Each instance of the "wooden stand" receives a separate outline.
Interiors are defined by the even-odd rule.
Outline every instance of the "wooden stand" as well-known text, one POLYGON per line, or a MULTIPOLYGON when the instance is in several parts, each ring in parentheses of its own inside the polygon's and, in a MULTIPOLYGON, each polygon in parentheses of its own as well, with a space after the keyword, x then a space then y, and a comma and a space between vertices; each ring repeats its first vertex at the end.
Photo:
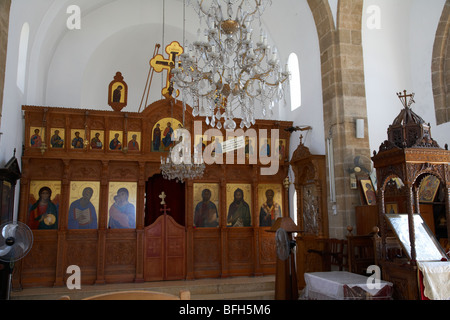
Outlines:
POLYGON ((329 236, 326 179, 326 165, 325 156, 311 154, 309 150, 300 140, 300 144, 294 153, 290 162, 295 175, 295 187, 297 195, 297 219, 300 230, 303 230, 296 236, 297 248, 297 275, 299 288, 304 288, 306 284, 304 278, 305 272, 312 272, 325 271, 323 258, 312 252, 323 252, 326 248, 326 240, 329 236))
POLYGON ((394 283, 394 299, 414 300, 419 298, 419 286, 417 278, 417 259, 414 214, 420 214, 419 195, 419 187, 423 178, 431 174, 437 177, 444 188, 448 234, 450 234, 450 179, 448 163, 450 163, 450 152, 441 148, 432 138, 429 125, 410 109, 410 103, 406 99, 412 95, 399 95, 405 107, 398 116, 388 130, 388 140, 381 145, 378 153, 374 152, 372 159, 377 173, 378 188, 377 192, 381 238, 381 265, 384 280, 394 283), (408 216, 409 240, 411 248, 410 258, 405 260, 390 260, 387 254, 386 246, 387 230, 387 223, 385 219, 385 193, 392 178, 399 178, 404 185, 406 198, 406 212, 408 216))
MULTIPOLYGON (((291 248, 288 260, 281 260, 278 256, 276 263, 276 273, 275 296, 275 300, 298 300, 298 288, 295 261, 295 256, 291 248)), ((276 232, 280 228, 284 229, 288 235, 288 239, 292 241, 292 233, 300 232, 300 230, 290 217, 285 217, 281 218, 278 218, 274 224, 268 232, 276 232)))

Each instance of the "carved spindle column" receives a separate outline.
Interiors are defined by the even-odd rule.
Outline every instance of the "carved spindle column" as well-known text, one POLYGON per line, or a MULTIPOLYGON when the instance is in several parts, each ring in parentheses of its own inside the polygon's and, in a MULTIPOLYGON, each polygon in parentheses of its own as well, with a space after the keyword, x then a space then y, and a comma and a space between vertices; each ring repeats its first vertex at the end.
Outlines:
POLYGON ((411 256, 411 263, 414 267, 416 264, 416 257, 415 236, 414 216, 413 203, 414 199, 412 187, 411 183, 407 183, 407 204, 408 220, 409 234, 410 238, 411 256))
POLYGON ((415 213, 420 214, 420 209, 419 192, 418 187, 413 187, 414 204, 415 209, 415 213))
POLYGON ((379 188, 377 193, 377 197, 379 216, 379 221, 381 236, 382 245, 381 248, 381 257, 382 261, 386 261, 386 232, 387 228, 385 218, 385 193, 384 184, 383 187, 379 188))
POLYGON ((450 182, 449 182, 446 187, 445 190, 445 200, 446 204, 445 208, 446 212, 447 230, 447 237, 450 238, 450 182))
POLYGON ((145 163, 139 162, 139 176, 137 194, 136 219, 136 269, 135 282, 139 283, 144 282, 144 218, 145 185, 145 163))

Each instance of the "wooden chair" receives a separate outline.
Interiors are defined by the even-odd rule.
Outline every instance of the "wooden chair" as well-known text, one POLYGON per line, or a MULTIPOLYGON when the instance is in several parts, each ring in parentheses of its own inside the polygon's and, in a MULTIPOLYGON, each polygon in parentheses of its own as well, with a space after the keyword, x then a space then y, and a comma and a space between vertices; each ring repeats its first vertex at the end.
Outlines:
POLYGON ((366 271, 369 266, 376 264, 376 248, 378 228, 374 229, 374 232, 367 235, 360 235, 354 236, 352 233, 353 229, 354 228, 350 226, 346 229, 350 232, 347 236, 348 250, 348 268, 349 272, 350 272, 362 275, 367 275, 366 271))
POLYGON ((308 252, 311 253, 315 253, 321 256, 322 259, 323 269, 327 271, 331 271, 332 266, 337 266, 338 270, 342 271, 347 268, 347 241, 342 239, 330 238, 332 239, 323 239, 324 243, 323 250, 319 250, 309 249, 308 252))
MULTIPOLYGON (((96 295, 82 299, 83 300, 190 300, 190 290, 181 290, 178 296, 166 293, 156 292, 152 291, 136 290, 134 291, 120 291, 107 293, 96 295)), ((69 296, 62 296, 59 300, 71 300, 69 296)))

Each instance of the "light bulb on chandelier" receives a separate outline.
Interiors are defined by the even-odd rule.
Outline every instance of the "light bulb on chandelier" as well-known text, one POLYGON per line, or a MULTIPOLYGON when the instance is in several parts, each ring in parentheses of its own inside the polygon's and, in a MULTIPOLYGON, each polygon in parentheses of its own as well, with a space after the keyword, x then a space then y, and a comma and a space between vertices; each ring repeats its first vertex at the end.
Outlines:
POLYGON ((254 45, 252 24, 255 19, 259 20, 266 7, 271 4, 271 0, 218 0, 214 1, 194 0, 189 1, 202 22, 206 23, 206 28, 203 33, 199 28, 197 40, 190 44, 186 45, 187 50, 179 56, 172 71, 172 79, 175 90, 179 90, 184 102, 188 101, 193 107, 193 116, 205 116, 207 125, 232 131, 236 129, 236 118, 241 118, 240 128, 248 128, 255 123, 255 111, 257 107, 261 107, 261 113, 264 118, 271 116, 276 105, 284 99, 284 88, 289 78, 288 67, 283 71, 280 65, 277 48, 269 46, 266 33, 262 30, 258 42, 254 45), (240 110, 240 115, 235 114, 240 110))

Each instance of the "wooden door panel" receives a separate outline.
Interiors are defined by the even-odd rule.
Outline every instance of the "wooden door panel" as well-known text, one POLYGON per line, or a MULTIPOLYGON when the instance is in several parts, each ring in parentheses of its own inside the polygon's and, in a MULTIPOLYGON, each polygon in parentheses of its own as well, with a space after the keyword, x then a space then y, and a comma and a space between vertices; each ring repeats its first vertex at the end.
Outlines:
POLYGON ((145 247, 144 268, 145 272, 144 277, 145 281, 180 280, 185 278, 186 270, 185 264, 186 262, 185 253, 186 249, 185 228, 177 224, 173 218, 167 215, 161 215, 153 224, 146 228, 145 235, 145 247))

